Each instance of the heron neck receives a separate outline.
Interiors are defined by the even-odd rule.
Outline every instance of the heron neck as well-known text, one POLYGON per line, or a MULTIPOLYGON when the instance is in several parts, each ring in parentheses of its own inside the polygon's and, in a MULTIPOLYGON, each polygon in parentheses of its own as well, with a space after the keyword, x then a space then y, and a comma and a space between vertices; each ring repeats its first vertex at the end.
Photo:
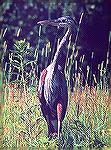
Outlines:
MULTIPOLYGON (((61 53, 62 52, 66 49, 67 49, 67 46, 69 42, 69 38, 71 34, 71 29, 68 28, 65 34, 60 42, 59 47, 58 45, 57 50, 54 56, 54 58, 52 62, 52 64, 53 62, 55 67, 57 63, 59 64, 59 62, 58 61, 61 53)), ((64 70, 66 58, 64 58, 63 62, 62 60, 63 66, 60 67, 63 67, 64 70)), ((67 52, 66 53, 67 55, 67 52)), ((65 57, 66 57, 66 56, 65 55, 65 57)))

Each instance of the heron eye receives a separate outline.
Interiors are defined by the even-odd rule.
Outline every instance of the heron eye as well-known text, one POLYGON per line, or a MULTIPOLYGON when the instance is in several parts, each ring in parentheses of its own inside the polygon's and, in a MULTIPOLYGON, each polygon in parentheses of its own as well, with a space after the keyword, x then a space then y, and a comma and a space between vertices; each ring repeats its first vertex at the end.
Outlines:
POLYGON ((61 21, 63 22, 64 23, 65 23, 65 19, 61 21))

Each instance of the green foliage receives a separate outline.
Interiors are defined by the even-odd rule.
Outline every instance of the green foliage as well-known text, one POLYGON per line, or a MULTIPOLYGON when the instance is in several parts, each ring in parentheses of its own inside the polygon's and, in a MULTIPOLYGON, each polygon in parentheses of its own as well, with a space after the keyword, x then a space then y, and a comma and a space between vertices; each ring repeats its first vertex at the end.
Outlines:
MULTIPOLYGON (((6 93, 4 94, 8 96, 5 100, 6 100, 4 108, 3 128, 4 132, 4 137, 3 135, 2 141, 3 147, 18 147, 21 145, 24 147, 36 147, 38 142, 39 138, 43 136, 45 132, 44 129, 45 126, 46 130, 47 130, 45 121, 44 120, 40 113, 39 102, 38 104, 36 100, 37 95, 32 95, 29 90, 25 98, 24 92, 26 91, 21 91, 23 90, 15 86, 11 86, 10 89, 7 85, 5 88, 6 93)), ((28 89, 25 88, 25 90, 28 90, 28 89)))
MULTIPOLYGON (((19 40, 21 41, 16 41, 16 43, 14 45, 14 49, 9 51, 11 52, 9 56, 9 69, 8 73, 7 73, 6 69, 7 71, 7 62, 5 65, 5 74, 9 74, 7 76, 9 77, 5 79, 7 80, 8 79, 7 83, 11 82, 11 81, 13 77, 14 74, 16 77, 17 82, 20 82, 20 84, 27 84, 30 79, 31 81, 30 80, 31 84, 35 79, 35 82, 37 82, 34 71, 36 70, 34 69, 36 64, 35 59, 34 61, 33 50, 31 48, 29 43, 24 40, 19 40), (29 59, 32 58, 32 60, 29 59)), ((34 86, 34 83, 33 84, 34 86)))

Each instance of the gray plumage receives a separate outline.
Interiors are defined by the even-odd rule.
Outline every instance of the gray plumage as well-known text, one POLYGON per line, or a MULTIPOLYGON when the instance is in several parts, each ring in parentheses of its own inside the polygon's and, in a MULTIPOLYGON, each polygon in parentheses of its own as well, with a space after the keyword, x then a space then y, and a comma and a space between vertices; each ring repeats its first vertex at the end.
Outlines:
POLYGON ((69 40, 70 35, 71 37, 72 27, 76 28, 75 27, 76 25, 76 21, 72 18, 68 16, 65 17, 62 17, 56 20, 44 21, 40 21, 39 24, 50 24, 50 25, 62 27, 67 28, 67 30, 60 43, 54 56, 54 58, 51 64, 42 72, 40 77, 38 90, 39 98, 41 106, 42 113, 46 120, 48 125, 48 134, 50 137, 53 133, 57 133, 57 122, 58 124, 57 115, 57 106, 59 103, 62 105, 61 120, 60 132, 62 127, 62 122, 65 116, 66 111, 67 107, 68 99, 68 95, 67 84, 64 72, 65 65, 67 53, 67 47, 69 40))

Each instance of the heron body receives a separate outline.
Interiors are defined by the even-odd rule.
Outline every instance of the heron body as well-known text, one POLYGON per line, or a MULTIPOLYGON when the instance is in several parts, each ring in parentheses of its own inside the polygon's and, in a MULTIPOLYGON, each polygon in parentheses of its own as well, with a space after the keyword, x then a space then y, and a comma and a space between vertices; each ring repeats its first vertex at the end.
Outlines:
POLYGON ((41 72, 41 74, 39 82, 38 92, 41 108, 43 115, 46 120, 48 127, 48 136, 52 136, 54 134, 58 134, 59 137, 59 132, 61 132, 62 126, 62 122, 65 116, 67 107, 68 99, 68 95, 67 84, 64 72, 65 65, 67 52, 67 47, 71 33, 71 28, 72 22, 74 25, 74 21, 70 17, 68 18, 62 17, 58 19, 53 21, 42 21, 38 23, 43 24, 50 24, 56 26, 67 27, 67 30, 65 34, 61 40, 58 47, 56 52, 53 60, 49 66, 41 72), (70 25, 70 26, 67 25, 71 24, 70 25))
POLYGON ((56 69, 54 72, 54 74, 51 73, 53 72, 52 65, 54 64, 50 64, 41 74, 41 78, 39 84, 39 97, 41 105, 41 108, 43 115, 45 118, 47 122, 48 126, 48 134, 49 136, 54 133, 57 133, 57 128, 58 130, 57 123, 57 105, 59 102, 62 106, 61 122, 64 118, 67 106, 68 97, 66 81, 65 76, 63 72, 57 68, 56 69), (45 75, 44 83, 41 85, 42 78, 45 74, 44 74, 46 71, 46 77, 45 75))

